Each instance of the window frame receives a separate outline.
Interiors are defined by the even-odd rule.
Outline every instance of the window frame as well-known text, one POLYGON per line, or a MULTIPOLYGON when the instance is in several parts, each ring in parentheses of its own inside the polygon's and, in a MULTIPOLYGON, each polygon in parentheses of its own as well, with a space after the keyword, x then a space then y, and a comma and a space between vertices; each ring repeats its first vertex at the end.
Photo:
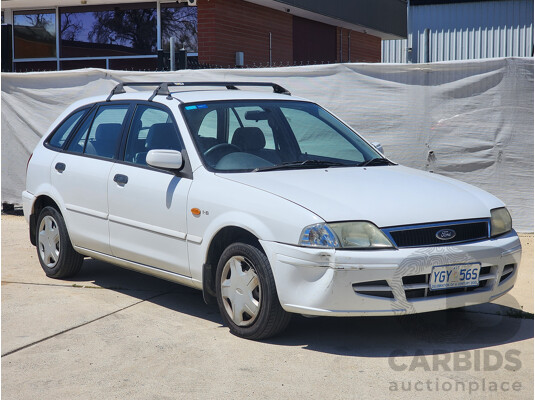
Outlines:
POLYGON ((189 179, 193 179, 193 172, 183 137, 172 109, 166 105, 157 102, 138 100, 112 100, 87 104, 74 110, 63 119, 46 138, 43 144, 49 150, 82 157, 86 157, 150 170, 173 175, 189 179), (130 130, 135 112, 140 104, 160 109, 167 112, 178 133, 178 138, 182 148, 181 152, 184 162, 183 168, 179 171, 175 172, 163 170, 147 165, 140 165, 124 161, 124 157, 126 149, 126 143, 130 130), (128 104, 129 108, 124 119, 118 149, 113 158, 108 158, 82 153, 75 152, 67 150, 69 146, 81 127, 89 117, 92 119, 89 127, 90 132, 98 108, 104 105, 111 105, 114 104, 128 104), (49 145, 48 142, 62 124, 75 113, 83 109, 87 110, 83 117, 76 124, 60 149, 49 145))
POLYGON ((78 132, 81 126, 81 124, 76 127, 71 133, 63 148, 63 152, 69 154, 113 162, 117 161, 118 154, 120 153, 124 135, 125 135, 125 127, 129 126, 132 115, 133 106, 135 102, 127 100, 119 100, 117 101, 113 101, 107 102, 105 101, 93 103, 90 111, 83 120, 84 123, 88 117, 92 118, 91 122, 89 126, 88 136, 85 140, 86 144, 96 115, 96 114, 101 107, 108 105, 128 105, 128 109, 123 121, 121 130, 120 139, 114 157, 110 158, 85 153, 85 145, 84 148, 84 152, 80 153, 67 150, 71 142, 78 132))

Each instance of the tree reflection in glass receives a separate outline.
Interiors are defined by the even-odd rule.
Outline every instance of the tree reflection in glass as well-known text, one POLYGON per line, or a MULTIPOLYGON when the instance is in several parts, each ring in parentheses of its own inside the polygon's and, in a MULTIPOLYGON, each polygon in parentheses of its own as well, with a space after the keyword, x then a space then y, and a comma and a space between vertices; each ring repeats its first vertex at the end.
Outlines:
POLYGON ((14 42, 15 58, 35 58, 56 57, 55 13, 52 11, 43 11, 37 12, 18 12, 14 13, 14 25, 13 29, 14 35, 14 42))
MULTIPOLYGON (((157 17, 155 8, 133 8, 126 6, 119 6, 112 8, 105 6, 98 6, 91 9, 84 8, 84 12, 79 12, 80 8, 76 7, 61 9, 61 24, 60 28, 61 46, 61 57, 75 57, 141 55, 155 54, 157 49, 157 17)), ((168 47, 169 37, 174 36, 181 48, 182 44, 189 52, 197 52, 197 7, 166 7, 162 5, 161 13, 162 29, 162 43, 168 47)))
POLYGON ((187 6, 179 7, 167 7, 162 4, 161 13, 162 35, 162 44, 164 50, 169 51, 169 42, 170 37, 175 37, 178 48, 179 49, 183 47, 189 52, 198 52, 197 35, 197 7, 191 7, 187 6))

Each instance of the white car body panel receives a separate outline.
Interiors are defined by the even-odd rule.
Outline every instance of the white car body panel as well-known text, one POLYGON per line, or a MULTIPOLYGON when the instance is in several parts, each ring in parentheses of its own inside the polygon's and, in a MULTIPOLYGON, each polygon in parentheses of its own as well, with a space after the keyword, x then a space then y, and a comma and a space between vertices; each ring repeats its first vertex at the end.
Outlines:
POLYGON ((68 221, 69 233, 73 245, 90 249, 107 254, 111 254, 109 243, 108 212, 108 194, 107 185, 113 163, 109 160, 105 160, 64 153, 59 153, 50 166, 51 184, 62 196, 62 200, 65 210, 64 219, 68 221), (62 172, 58 172, 55 168, 56 163, 64 163, 66 169, 62 172))
POLYGON ((109 215, 109 237, 112 255, 120 258, 166 270, 186 276, 190 276, 187 253, 186 236, 187 232, 186 219, 186 209, 191 180, 186 178, 180 178, 168 173, 118 163, 113 166, 108 183, 109 215), (113 179, 116 174, 122 174, 128 176, 128 183, 124 185, 117 184, 113 179))

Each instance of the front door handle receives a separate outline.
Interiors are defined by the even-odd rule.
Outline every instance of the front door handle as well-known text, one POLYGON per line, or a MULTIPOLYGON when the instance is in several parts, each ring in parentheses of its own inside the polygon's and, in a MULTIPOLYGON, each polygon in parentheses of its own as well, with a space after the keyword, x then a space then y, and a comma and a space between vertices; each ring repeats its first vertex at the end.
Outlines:
POLYGON ((124 185, 128 183, 128 178, 126 175, 120 174, 116 174, 113 179, 116 183, 120 185, 124 185))
POLYGON ((55 165, 55 169, 60 173, 64 172, 64 171, 66 167, 65 163, 59 162, 55 165))

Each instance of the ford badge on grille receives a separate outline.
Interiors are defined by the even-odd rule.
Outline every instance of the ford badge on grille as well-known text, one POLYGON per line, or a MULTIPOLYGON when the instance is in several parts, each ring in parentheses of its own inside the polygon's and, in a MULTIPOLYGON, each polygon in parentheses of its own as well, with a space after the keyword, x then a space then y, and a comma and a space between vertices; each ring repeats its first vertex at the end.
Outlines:
POLYGON ((437 231, 436 235, 435 235, 437 239, 445 241, 445 240, 449 240, 453 239, 456 235, 456 232, 452 229, 442 229, 438 231, 437 231))

